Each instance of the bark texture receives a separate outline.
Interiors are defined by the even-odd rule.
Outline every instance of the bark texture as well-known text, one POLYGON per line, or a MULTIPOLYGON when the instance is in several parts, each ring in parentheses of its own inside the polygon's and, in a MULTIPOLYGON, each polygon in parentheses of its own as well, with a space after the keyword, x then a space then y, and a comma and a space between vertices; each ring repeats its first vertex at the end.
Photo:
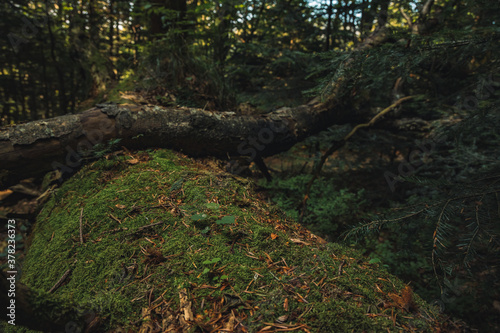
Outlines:
MULTIPOLYGON (((210 155, 222 158, 232 158, 238 156, 247 156, 252 160, 258 156, 268 156, 287 150, 297 142, 334 124, 339 124, 362 119, 361 115, 336 107, 329 102, 280 109, 268 114, 252 116, 240 116, 233 112, 210 112, 198 109, 184 108, 165 108, 156 106, 119 105, 109 104, 99 105, 82 113, 41 120, 0 129, 0 170, 7 170, 10 180, 35 176, 54 169, 64 172, 70 172, 79 167, 83 158, 91 154, 95 145, 116 138, 122 139, 120 145, 134 149, 153 147, 172 148, 193 156, 210 155)), ((4 179, 2 183, 6 185, 9 181, 4 179)))

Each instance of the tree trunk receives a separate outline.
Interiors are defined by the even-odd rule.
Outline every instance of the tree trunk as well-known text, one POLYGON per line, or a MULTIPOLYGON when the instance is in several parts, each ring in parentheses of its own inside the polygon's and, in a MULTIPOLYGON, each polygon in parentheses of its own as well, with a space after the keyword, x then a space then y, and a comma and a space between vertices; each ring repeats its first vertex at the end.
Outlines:
MULTIPOLYGON (((109 13, 109 29, 108 33, 109 51, 109 58, 113 57, 114 45, 114 25, 115 21, 114 8, 114 0, 110 0, 109 3, 108 7, 109 13)), ((117 33, 119 33, 119 31, 117 28, 117 33)))
POLYGON ((162 14, 158 12, 152 12, 149 18, 149 25, 150 33, 153 39, 157 38, 168 31, 171 26, 178 22, 183 20, 187 10, 187 5, 186 0, 152 0, 151 2, 155 7, 167 9, 174 12, 177 14, 175 18, 168 18, 169 24, 165 25, 164 19, 162 19, 162 14))
POLYGON ((332 25, 333 5, 333 0, 329 0, 329 2, 327 10, 327 14, 328 18, 327 17, 326 36, 325 51, 329 51, 331 46, 331 41, 330 43, 332 31, 332 25))
POLYGON ((253 116, 239 116, 232 112, 210 112, 197 109, 182 108, 172 109, 155 106, 139 106, 101 105, 79 114, 62 116, 46 120, 41 120, 0 129, 0 168, 9 171, 9 182, 3 181, 3 185, 31 176, 39 175, 53 169, 59 170, 63 173, 71 173, 80 166, 82 159, 92 154, 93 146, 115 138, 123 139, 120 144, 130 148, 137 149, 152 147, 162 147, 176 149, 191 155, 210 155, 222 158, 245 156, 252 160, 259 156, 268 156, 285 151, 301 140, 334 124, 339 124, 362 119, 362 115, 348 110, 335 108, 332 101, 319 104, 304 105, 293 108, 283 108, 268 114, 253 116))

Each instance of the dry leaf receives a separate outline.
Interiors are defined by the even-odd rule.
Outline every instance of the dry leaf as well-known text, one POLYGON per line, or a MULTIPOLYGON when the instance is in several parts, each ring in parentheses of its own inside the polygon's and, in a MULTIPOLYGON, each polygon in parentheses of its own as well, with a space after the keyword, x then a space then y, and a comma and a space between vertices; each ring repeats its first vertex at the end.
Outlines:
POLYGON ((194 316, 193 315, 191 308, 191 303, 188 299, 186 287, 179 292, 180 304, 180 306, 183 311, 184 315, 184 319, 187 321, 193 321, 194 316))
POLYGON ((231 332, 233 332, 234 331, 235 323, 237 323, 237 320, 235 316, 233 311, 232 310, 229 319, 224 328, 224 330, 231 332))
POLYGON ((279 317, 276 320, 277 323, 281 323, 282 324, 286 322, 287 322, 288 318, 288 315, 283 315, 279 317))
POLYGON ((416 310, 416 305, 413 299, 413 292, 411 288, 412 287, 406 286, 401 292, 401 296, 398 295, 393 293, 388 293, 389 298, 390 297, 394 304, 391 304, 394 306, 402 309, 408 312, 413 311, 411 310, 416 310))

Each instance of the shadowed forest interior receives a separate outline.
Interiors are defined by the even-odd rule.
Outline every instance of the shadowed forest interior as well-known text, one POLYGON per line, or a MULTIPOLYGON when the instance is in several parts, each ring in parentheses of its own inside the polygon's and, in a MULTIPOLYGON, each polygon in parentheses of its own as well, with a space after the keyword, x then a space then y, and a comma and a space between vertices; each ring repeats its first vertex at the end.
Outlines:
MULTIPOLYGON (((158 106, 164 108, 195 108, 215 113, 228 111, 242 117, 260 117, 282 109, 331 103, 332 107, 348 111, 357 122, 332 123, 283 152, 270 156, 248 155, 262 150, 267 138, 260 137, 245 144, 250 149, 225 161, 200 157, 200 163, 210 163, 255 182, 258 197, 277 204, 289 217, 326 241, 340 243, 362 252, 370 264, 377 265, 407 283, 413 291, 448 317, 462 321, 478 332, 500 332, 500 62, 500 5, 499 1, 435 0, 422 1, 352 0, 255 0, 134 0, 44 1, 4 0, 0 5, 0 126, 6 127, 71 114, 79 114, 98 105, 158 106)), ((22 262, 27 239, 40 208, 33 201, 43 186, 41 179, 29 179, 17 185, 5 187, 7 175, 0 173, 0 221, 16 217, 19 221, 17 261, 22 262)), ((87 163, 106 158, 122 147, 119 139, 94 146, 87 163)), ((7 224, 0 223, 0 267, 7 268, 7 224)))

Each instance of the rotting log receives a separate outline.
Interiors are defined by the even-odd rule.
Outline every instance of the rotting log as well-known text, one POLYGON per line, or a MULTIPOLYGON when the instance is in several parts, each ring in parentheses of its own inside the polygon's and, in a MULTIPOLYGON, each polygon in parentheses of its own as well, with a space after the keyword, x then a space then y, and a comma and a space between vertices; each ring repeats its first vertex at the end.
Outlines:
POLYGON ((70 173, 79 168, 83 158, 91 154, 96 144, 105 144, 108 140, 120 138, 120 145, 133 149, 142 149, 151 147, 172 148, 192 156, 209 155, 221 158, 232 158, 238 156, 247 156, 251 160, 258 156, 268 156, 285 151, 301 140, 332 125, 362 120, 361 114, 333 106, 331 102, 325 102, 289 108, 285 107, 267 114, 248 116, 240 116, 233 112, 212 112, 190 108, 167 108, 156 106, 103 104, 78 114, 68 115, 11 126, 0 129, 0 170, 7 170, 9 174, 8 181, 3 180, 3 185, 31 176, 38 176, 50 170, 59 170, 63 173, 70 173))

